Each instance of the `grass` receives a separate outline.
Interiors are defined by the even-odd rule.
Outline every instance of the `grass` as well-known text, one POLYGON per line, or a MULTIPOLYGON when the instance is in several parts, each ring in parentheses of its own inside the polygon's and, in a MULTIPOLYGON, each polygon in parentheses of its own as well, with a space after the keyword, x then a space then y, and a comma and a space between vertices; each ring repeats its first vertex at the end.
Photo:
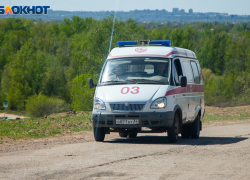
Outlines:
POLYGON ((3 137, 13 139, 15 140, 22 139, 38 138, 49 137, 54 136, 58 134, 74 132, 85 131, 92 131, 91 120, 91 114, 92 113, 88 112, 84 114, 78 113, 79 114, 61 115, 55 117, 41 118, 30 118, 15 120, 4 120, 0 121, 0 138, 1 136, 0 142, 4 141, 3 140, 3 137))
POLYGON ((250 106, 240 106, 228 107, 224 107, 206 106, 205 109, 205 115, 203 119, 201 120, 205 123, 208 123, 216 121, 226 121, 241 120, 245 120, 250 119, 250 106))
POLYGON ((203 117, 202 122, 207 123, 214 121, 221 121, 236 120, 245 120, 250 119, 250 113, 246 113, 242 114, 230 116, 216 115, 206 115, 205 113, 204 119, 203 117))

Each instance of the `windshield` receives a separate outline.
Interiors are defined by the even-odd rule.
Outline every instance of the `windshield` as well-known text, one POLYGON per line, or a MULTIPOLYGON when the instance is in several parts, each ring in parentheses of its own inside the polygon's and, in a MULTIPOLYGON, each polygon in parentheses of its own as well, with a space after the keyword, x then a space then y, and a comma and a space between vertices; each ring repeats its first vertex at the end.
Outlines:
POLYGON ((127 58, 108 60, 104 69, 103 74, 101 80, 101 84, 113 84, 126 83, 147 84, 168 84, 169 74, 169 68, 170 68, 169 64, 170 60, 165 58, 143 58, 139 57, 141 58, 127 58))

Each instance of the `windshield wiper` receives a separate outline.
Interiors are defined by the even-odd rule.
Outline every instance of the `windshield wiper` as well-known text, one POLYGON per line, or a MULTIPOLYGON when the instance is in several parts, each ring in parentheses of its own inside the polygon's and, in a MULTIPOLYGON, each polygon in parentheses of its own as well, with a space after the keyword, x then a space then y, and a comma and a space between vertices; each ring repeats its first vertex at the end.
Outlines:
POLYGON ((132 82, 135 84, 136 84, 136 81, 134 79, 130 79, 128 80, 124 80, 129 83, 132 82))
POLYGON ((144 83, 149 84, 166 84, 166 82, 162 81, 153 80, 145 79, 133 79, 131 80, 137 83, 135 84, 146 84, 144 83))
POLYGON ((106 81, 101 83, 114 84, 127 84, 131 82, 135 83, 135 81, 125 80, 120 81, 118 80, 115 80, 111 81, 106 81))
POLYGON ((128 79, 130 80, 125 80, 121 81, 117 80, 109 81, 102 82, 102 83, 110 85, 111 84, 127 84, 131 83, 136 84, 165 84, 168 82, 154 80, 144 79, 128 79))
POLYGON ((111 80, 113 81, 107 81, 101 83, 124 83, 125 81, 111 80))

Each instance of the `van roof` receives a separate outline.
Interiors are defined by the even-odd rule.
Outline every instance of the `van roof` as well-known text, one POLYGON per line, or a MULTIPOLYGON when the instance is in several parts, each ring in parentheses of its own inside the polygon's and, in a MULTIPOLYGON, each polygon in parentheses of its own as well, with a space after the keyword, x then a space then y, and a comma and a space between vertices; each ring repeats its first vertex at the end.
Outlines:
POLYGON ((184 57, 193 58, 197 59, 197 58, 194 52, 190 50, 186 49, 168 46, 148 46, 142 45, 144 46, 132 46, 126 47, 128 46, 122 47, 117 47, 113 49, 112 50, 109 54, 107 59, 119 58, 126 57, 161 57, 165 58, 184 57))

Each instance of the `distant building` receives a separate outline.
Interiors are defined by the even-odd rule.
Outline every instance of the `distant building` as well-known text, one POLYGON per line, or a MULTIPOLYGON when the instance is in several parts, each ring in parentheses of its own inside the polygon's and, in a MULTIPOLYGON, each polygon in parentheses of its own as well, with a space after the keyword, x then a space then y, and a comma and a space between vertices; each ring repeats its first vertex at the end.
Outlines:
POLYGON ((238 17, 238 15, 230 15, 230 18, 233 19, 238 17))
POLYGON ((185 11, 186 10, 182 9, 181 8, 180 13, 185 13, 185 11))
POLYGON ((192 14, 193 13, 193 9, 189 9, 189 13, 192 14))
POLYGON ((173 8, 173 13, 179 13, 179 8, 173 8))

